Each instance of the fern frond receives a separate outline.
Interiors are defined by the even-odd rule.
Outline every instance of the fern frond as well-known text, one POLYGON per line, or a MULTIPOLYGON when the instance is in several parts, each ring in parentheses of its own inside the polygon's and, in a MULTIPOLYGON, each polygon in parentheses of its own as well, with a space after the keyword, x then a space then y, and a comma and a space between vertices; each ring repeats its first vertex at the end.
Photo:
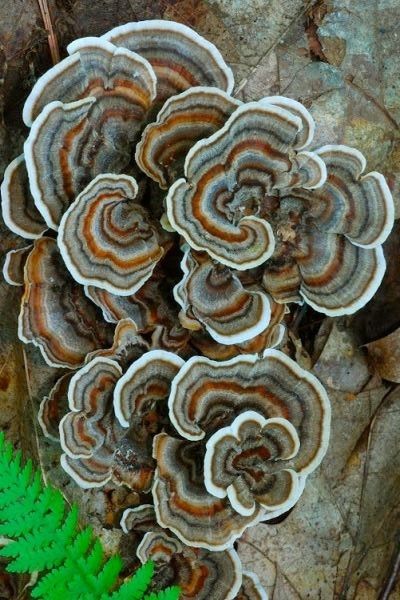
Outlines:
POLYGON ((154 572, 154 562, 149 561, 138 569, 132 578, 121 585, 119 589, 110 596, 110 600, 141 600, 146 592, 151 582, 154 572))
POLYGON ((178 586, 174 586, 164 590, 160 592, 155 592, 145 596, 143 600, 179 600, 180 590, 178 586))
POLYGON ((0 549, 0 557, 12 558, 7 567, 8 572, 45 572, 31 591, 32 597, 44 600, 104 600, 178 600, 179 588, 170 588, 162 592, 145 595, 153 578, 154 566, 150 561, 138 569, 134 576, 115 590, 123 564, 120 556, 114 556, 106 560, 103 549, 90 527, 79 530, 77 505, 68 509, 62 494, 54 488, 42 485, 40 473, 34 470, 31 460, 23 466, 21 452, 14 453, 11 445, 5 441, 4 434, 0 431, 0 535, 13 540, 0 549))

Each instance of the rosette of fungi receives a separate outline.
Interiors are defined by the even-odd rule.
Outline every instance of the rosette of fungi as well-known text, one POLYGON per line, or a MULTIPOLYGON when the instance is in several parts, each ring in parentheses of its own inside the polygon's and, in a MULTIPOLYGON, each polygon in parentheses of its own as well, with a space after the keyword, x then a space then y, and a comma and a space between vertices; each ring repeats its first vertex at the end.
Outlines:
POLYGON ((187 248, 181 264, 183 279, 174 289, 174 296, 177 302, 181 306, 180 319, 183 326, 196 331, 204 327, 213 339, 221 344, 240 344, 250 340, 265 331, 271 320, 271 310, 268 295, 262 291, 251 291, 244 288, 239 278, 231 269, 211 259, 207 253, 194 252, 187 248))
POLYGON ((56 228, 64 210, 93 178, 101 172, 120 172, 130 163, 132 146, 144 125, 149 109, 177 93, 194 86, 213 86, 229 93, 233 87, 233 76, 216 47, 189 28, 174 22, 156 20, 127 24, 110 32, 101 38, 89 37, 76 40, 68 46, 69 56, 49 70, 37 81, 24 106, 23 117, 25 124, 32 129, 23 155, 14 160, 6 171, 2 191, 3 216, 8 227, 22 237, 36 238, 49 227, 56 228), (51 170, 52 178, 45 176, 51 170), (115 40, 115 45, 108 40, 115 40))
POLYGON ((144 353, 132 363, 124 374, 118 362, 107 357, 97 356, 76 372, 70 381, 68 391, 69 411, 62 419, 59 426, 61 447, 65 453, 61 460, 62 466, 82 488, 99 487, 111 480, 117 484, 123 483, 136 492, 148 492, 151 487, 155 466, 152 456, 152 438, 167 422, 168 409, 167 402, 171 381, 184 361, 177 356, 161 349, 144 353))
POLYGON ((83 288, 73 280, 64 265, 55 240, 48 237, 43 237, 36 240, 32 249, 27 258, 24 271, 24 282, 25 286, 19 318, 18 334, 21 341, 38 346, 45 360, 50 366, 63 367, 74 369, 83 365, 86 355, 101 348, 108 348, 113 341, 113 327, 103 322, 99 309, 85 296, 83 288))
POLYGON ((298 486, 296 471, 286 467, 286 461, 295 457, 300 447, 300 441, 295 427, 286 419, 280 417, 267 419, 257 412, 249 410, 237 416, 231 425, 220 429, 213 434, 207 442, 204 463, 205 486, 208 492, 219 498, 227 497, 235 510, 240 514, 247 515, 254 513, 256 502, 268 510, 284 510, 293 505, 293 500, 297 500, 298 486))
POLYGON ((264 269, 263 284, 274 300, 281 303, 306 301, 316 309, 329 315, 349 314, 359 309, 373 296, 381 281, 386 266, 381 246, 393 226, 393 200, 383 176, 375 172, 362 176, 366 161, 358 151, 342 146, 327 146, 313 153, 303 149, 312 139, 314 125, 311 117, 301 104, 283 97, 273 97, 239 106, 220 129, 208 138, 198 141, 187 154, 184 167, 184 177, 179 179, 170 187, 167 197, 167 214, 170 225, 181 234, 192 249, 205 252, 214 260, 233 269, 244 271, 260 266, 264 269))
POLYGON ((98 176, 81 192, 62 217, 58 235, 58 244, 65 263, 75 280, 84 285, 91 285, 117 295, 128 296, 138 291, 150 276, 164 252, 157 223, 151 220, 145 208, 135 201, 138 189, 135 179, 125 175, 102 174, 98 176))
POLYGON ((242 355, 225 362, 215 362, 203 357, 194 357, 187 361, 172 382, 169 400, 169 415, 171 421, 184 440, 175 438, 163 432, 155 438, 153 453, 158 464, 152 493, 159 524, 171 530, 186 544, 211 549, 222 549, 230 546, 246 527, 268 516, 268 511, 287 510, 294 505, 303 490, 304 478, 319 465, 327 449, 330 425, 330 404, 325 390, 316 378, 279 351, 267 349, 262 358, 252 355, 242 355))
MULTIPOLYGON (((140 356, 149 349, 149 345, 139 334, 135 323, 130 319, 121 319, 115 327, 113 345, 109 348, 96 350, 88 354, 85 358, 86 364, 96 357, 104 357, 118 362, 120 366, 125 367, 140 356)), ((40 404, 38 415, 38 420, 44 434, 47 438, 57 442, 60 442, 59 429, 59 425, 63 416, 69 412, 68 401, 68 390, 71 379, 74 375, 74 372, 68 372, 58 379, 48 395, 43 398, 40 404)))
POLYGON ((316 310, 332 316, 354 313, 365 305, 373 296, 381 283, 386 266, 382 245, 392 229, 394 220, 394 206, 390 191, 382 174, 373 172, 363 175, 367 161, 357 149, 333 144, 316 150, 327 166, 327 179, 324 185, 312 191, 299 188, 288 193, 281 199, 277 214, 281 235, 276 254, 266 265, 263 281, 264 287, 280 302, 304 300, 316 310))
POLYGON ((194 599, 199 600, 233 600, 240 588, 242 581, 242 568, 240 560, 235 550, 231 549, 217 552, 185 546, 180 540, 162 531, 150 531, 145 534, 137 550, 137 556, 143 564, 149 560, 153 561, 155 565, 155 577, 158 583, 162 582, 164 586, 175 585, 180 586, 182 600, 194 599))

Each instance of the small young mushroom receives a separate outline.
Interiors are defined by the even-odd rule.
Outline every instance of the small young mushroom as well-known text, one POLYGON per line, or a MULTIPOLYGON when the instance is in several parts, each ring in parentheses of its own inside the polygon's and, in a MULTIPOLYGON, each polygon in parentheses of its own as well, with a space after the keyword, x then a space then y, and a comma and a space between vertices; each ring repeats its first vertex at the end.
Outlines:
POLYGON ((151 222, 146 210, 139 204, 134 201, 138 190, 135 179, 126 175, 103 174, 96 177, 79 195, 64 214, 61 220, 57 241, 63 258, 72 276, 83 285, 92 285, 116 295, 129 296, 138 291, 151 274, 164 252, 160 242, 155 223, 151 222))
POLYGON ((6 254, 3 266, 3 277, 8 284, 14 286, 24 286, 24 268, 29 255, 34 246, 30 245, 16 250, 11 250, 6 254))
POLYGON ((157 522, 154 507, 152 504, 143 504, 136 507, 125 509, 120 521, 120 525, 124 533, 139 532, 144 534, 151 531, 164 531, 157 522))
POLYGON ((249 410, 238 415, 230 426, 221 428, 212 435, 207 442, 204 463, 204 477, 206 489, 218 498, 228 498, 233 508, 242 515, 250 515, 254 513, 257 503, 269 510, 288 510, 298 499, 298 484, 296 472, 286 466, 286 461, 296 455, 300 446, 299 438, 296 430, 288 420, 281 418, 266 419, 256 412, 249 410))
POLYGON ((48 395, 43 398, 40 404, 38 412, 38 421, 44 435, 49 439, 56 442, 60 442, 59 427, 61 419, 69 412, 68 403, 68 389, 71 379, 75 373, 69 372, 59 378, 48 395))
POLYGON ((212 338, 221 344, 227 345, 244 343, 258 335, 268 327, 271 316, 269 297, 261 291, 247 291, 235 273, 225 266, 212 261, 206 253, 190 252, 190 248, 185 252, 181 265, 184 275, 182 280, 174 289, 175 298, 182 308, 180 316, 182 325, 195 330, 199 323, 203 325, 212 338))
POLYGON ((40 237, 47 228, 42 216, 35 205, 29 186, 29 182, 24 155, 22 154, 12 161, 5 170, 1 187, 2 215, 6 226, 14 233, 24 238, 31 239, 36 239, 40 237))
POLYGON ((128 318, 125 318, 118 321, 115 328, 113 342, 110 348, 96 350, 87 354, 84 362, 87 363, 94 358, 99 357, 105 357, 116 361, 124 368, 143 354, 149 350, 149 344, 140 334, 134 321, 128 318))
POLYGON ((21 304, 18 333, 20 340, 38 346, 45 360, 50 366, 63 367, 74 369, 82 365, 88 353, 101 348, 108 348, 112 342, 112 327, 102 321, 98 309, 85 295, 82 288, 72 279, 64 265, 55 240, 46 236, 35 241, 33 249, 28 256, 25 268, 25 289, 21 304))
POLYGON ((271 319, 267 328, 258 335, 246 342, 240 344, 224 345, 213 340, 209 334, 199 331, 192 331, 190 340, 191 344, 196 350, 200 354, 214 360, 227 360, 241 354, 261 354, 265 349, 279 346, 283 339, 285 332, 285 325, 281 323, 288 310, 286 305, 271 301, 271 319))
POLYGON ((163 588, 167 585, 177 585, 181 588, 181 600, 233 600, 242 584, 242 567, 239 557, 234 549, 229 549, 219 552, 212 552, 208 550, 193 548, 184 545, 177 539, 162 531, 151 531, 145 534, 137 550, 137 555, 143 564, 151 559, 155 564, 156 580, 163 580, 163 588))
POLYGON ((140 168, 162 188, 167 189, 177 179, 183 176, 183 166, 186 155, 190 149, 198 140, 208 137, 222 127, 230 116, 241 103, 223 91, 216 88, 194 87, 168 99, 158 114, 155 122, 148 125, 143 132, 141 140, 136 149, 136 161, 140 168))
POLYGON ((217 48, 190 28, 180 23, 164 20, 149 20, 117 26, 102 37, 117 46, 123 46, 147 59, 152 66, 157 77, 157 95, 156 102, 159 106, 170 97, 180 93, 191 87, 198 86, 217 87, 231 94, 234 84, 232 71, 226 64, 217 48))

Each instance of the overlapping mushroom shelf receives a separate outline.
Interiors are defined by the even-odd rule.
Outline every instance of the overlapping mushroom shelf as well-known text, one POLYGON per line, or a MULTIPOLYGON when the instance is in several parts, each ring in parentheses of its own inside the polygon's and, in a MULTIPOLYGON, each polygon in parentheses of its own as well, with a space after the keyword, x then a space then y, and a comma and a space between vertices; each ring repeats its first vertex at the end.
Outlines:
POLYGON ((309 474, 318 466, 328 446, 330 419, 329 399, 320 383, 279 350, 291 303, 304 303, 329 316, 351 314, 366 304, 378 289, 386 268, 382 246, 394 223, 393 201, 384 177, 376 172, 366 173, 366 161, 358 150, 338 144, 313 149, 314 121, 307 109, 294 99, 274 96, 243 104, 233 96, 233 75, 217 48, 188 27, 167 20, 123 24, 102 36, 82 38, 69 45, 67 57, 42 76, 34 86, 22 113, 29 131, 23 152, 7 167, 1 189, 3 217, 8 229, 25 240, 7 255, 3 270, 5 281, 22 289, 18 334, 22 342, 37 345, 48 365, 68 369, 41 402, 38 418, 45 436, 62 446, 61 465, 82 488, 124 485, 137 493, 141 504, 123 513, 122 529, 134 539, 138 560, 155 559, 160 581, 180 584, 184 599, 266 599, 266 595, 255 574, 243 573, 233 544, 248 526, 268 520, 290 509, 299 500, 309 474))

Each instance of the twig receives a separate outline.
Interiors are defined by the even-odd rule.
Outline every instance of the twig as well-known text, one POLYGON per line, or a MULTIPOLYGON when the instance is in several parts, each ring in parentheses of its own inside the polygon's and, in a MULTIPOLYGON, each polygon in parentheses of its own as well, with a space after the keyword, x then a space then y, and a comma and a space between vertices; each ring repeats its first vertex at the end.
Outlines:
POLYGON ((37 454, 41 472, 44 483, 47 485, 47 479, 45 470, 42 461, 40 449, 38 440, 37 425, 35 417, 35 408, 34 403, 31 383, 28 362, 26 353, 25 348, 22 348, 25 374, 26 383, 28 394, 29 399, 31 407, 31 414, 33 422, 33 426, 35 435, 36 449, 37 454))
POLYGON ((48 34, 48 42, 52 61, 54 65, 60 62, 60 57, 58 41, 53 27, 50 10, 48 4, 48 0, 37 0, 38 2, 41 14, 44 24, 46 30, 48 34))
MULTIPOLYGON (((396 550, 396 551, 389 570, 388 577, 387 577, 382 591, 377 600, 389 600, 390 595, 397 580, 400 574, 400 544, 398 544, 396 550)), ((400 542, 399 537, 397 542, 400 542)))

